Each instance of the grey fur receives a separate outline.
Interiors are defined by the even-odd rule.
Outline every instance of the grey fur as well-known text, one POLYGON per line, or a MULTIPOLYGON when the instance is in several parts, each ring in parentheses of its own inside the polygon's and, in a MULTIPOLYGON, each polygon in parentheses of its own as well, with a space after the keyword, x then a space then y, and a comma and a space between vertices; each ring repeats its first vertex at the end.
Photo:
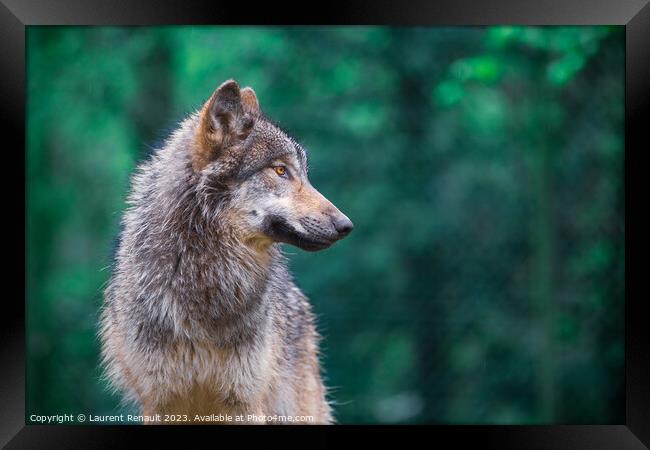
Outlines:
POLYGON ((318 337, 310 304, 293 281, 275 236, 286 236, 272 231, 268 222, 280 220, 288 233, 287 242, 302 244, 314 239, 326 247, 339 238, 331 223, 340 212, 312 188, 308 181, 305 149, 254 110, 239 106, 239 86, 224 83, 203 110, 191 115, 134 175, 113 274, 106 290, 101 322, 102 354, 108 380, 146 413, 186 414, 191 422, 197 414, 222 413, 312 415, 316 422, 330 423, 332 416, 321 379, 318 358, 318 337), (198 170, 193 164, 201 122, 207 113, 211 115, 210 131, 228 133, 222 144, 209 148, 209 162, 198 170), (272 164, 279 160, 286 164, 287 176, 279 177, 272 172, 272 164))

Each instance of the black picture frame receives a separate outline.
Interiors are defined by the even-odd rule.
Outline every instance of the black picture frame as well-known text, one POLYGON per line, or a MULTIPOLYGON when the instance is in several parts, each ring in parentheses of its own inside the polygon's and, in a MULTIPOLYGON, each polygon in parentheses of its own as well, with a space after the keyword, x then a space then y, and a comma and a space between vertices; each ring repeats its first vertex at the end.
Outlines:
MULTIPOLYGON (((296 22, 302 24, 384 24, 409 26, 518 24, 523 25, 624 25, 626 51, 625 74, 625 197, 627 214, 632 214, 631 200, 644 207, 640 156, 648 147, 644 134, 650 97, 650 6, 647 0, 592 1, 580 0, 552 0, 523 3, 519 1, 460 0, 393 2, 387 1, 308 4, 283 9, 275 3, 255 5, 200 1, 192 4, 168 0, 129 2, 97 0, 76 1, 2 0, 0 8, 0 111, 5 127, 3 151, 16 156, 16 163, 2 172, 16 175, 2 177, 4 211, 25 209, 25 198, 16 194, 20 166, 25 186, 25 158, 19 149, 25 148, 25 38, 27 25, 150 25, 173 24, 260 24, 296 22)), ((390 436, 408 444, 411 433, 430 434, 438 442, 453 442, 454 447, 468 444, 505 449, 640 449, 650 447, 650 361, 644 291, 639 282, 642 265, 626 264, 625 349, 626 416, 624 424, 599 425, 497 426, 447 426, 289 427, 191 427, 191 442, 215 434, 243 441, 253 436, 265 439, 282 429, 307 447, 320 447, 348 440, 351 431, 361 431, 368 438, 383 442, 390 436)), ((62 425, 25 425, 25 310, 17 295, 10 295, 5 287, 1 328, 0 443, 8 448, 114 448, 133 445, 133 439, 143 439, 153 446, 153 439, 167 438, 169 427, 62 425)), ((5 254, 5 286, 18 279, 20 249, 16 248, 16 257, 5 254)), ((20 215, 6 213, 3 222, 10 229, 3 234, 6 241, 19 242, 20 215)), ((640 241, 645 232, 634 233, 634 244, 626 240, 626 263, 645 250, 640 241)), ((647 230, 647 220, 641 216, 625 222, 637 230, 647 230)), ((187 427, 179 426, 172 429, 176 436, 189 436, 187 427)))

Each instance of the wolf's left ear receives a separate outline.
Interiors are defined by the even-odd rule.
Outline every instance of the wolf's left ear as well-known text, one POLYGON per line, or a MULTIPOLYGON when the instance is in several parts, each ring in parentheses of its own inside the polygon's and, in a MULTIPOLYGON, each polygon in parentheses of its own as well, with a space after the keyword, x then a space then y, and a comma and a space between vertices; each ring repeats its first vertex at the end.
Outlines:
POLYGON ((207 164, 223 155, 230 149, 247 138, 259 113, 259 105, 254 91, 250 88, 240 89, 236 81, 228 80, 220 85, 203 107, 200 113, 200 123, 197 133, 197 146, 193 155, 193 167, 198 171, 204 168, 207 164))

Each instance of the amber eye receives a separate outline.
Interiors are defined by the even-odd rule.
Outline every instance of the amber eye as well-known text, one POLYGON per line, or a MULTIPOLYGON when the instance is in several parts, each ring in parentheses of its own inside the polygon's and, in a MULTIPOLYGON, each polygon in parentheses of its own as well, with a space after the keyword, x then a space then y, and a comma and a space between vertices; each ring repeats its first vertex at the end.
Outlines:
POLYGON ((280 176, 285 176, 286 172, 286 168, 283 166, 275 166, 274 169, 277 175, 280 176))

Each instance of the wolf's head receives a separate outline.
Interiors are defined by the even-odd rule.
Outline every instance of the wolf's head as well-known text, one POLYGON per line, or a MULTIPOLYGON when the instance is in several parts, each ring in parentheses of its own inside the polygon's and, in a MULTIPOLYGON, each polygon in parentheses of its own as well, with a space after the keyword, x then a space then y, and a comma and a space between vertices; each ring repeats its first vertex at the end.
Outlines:
POLYGON ((349 218, 340 211, 311 185, 308 178, 306 153, 302 146, 268 120, 262 116, 255 92, 249 87, 241 89, 235 81, 229 79, 219 87, 201 109, 192 156, 192 167, 200 177, 200 182, 205 191, 216 193, 225 205, 225 213, 228 219, 250 244, 264 247, 274 242, 288 243, 309 251, 321 250, 328 247, 351 232, 353 225, 349 218))

